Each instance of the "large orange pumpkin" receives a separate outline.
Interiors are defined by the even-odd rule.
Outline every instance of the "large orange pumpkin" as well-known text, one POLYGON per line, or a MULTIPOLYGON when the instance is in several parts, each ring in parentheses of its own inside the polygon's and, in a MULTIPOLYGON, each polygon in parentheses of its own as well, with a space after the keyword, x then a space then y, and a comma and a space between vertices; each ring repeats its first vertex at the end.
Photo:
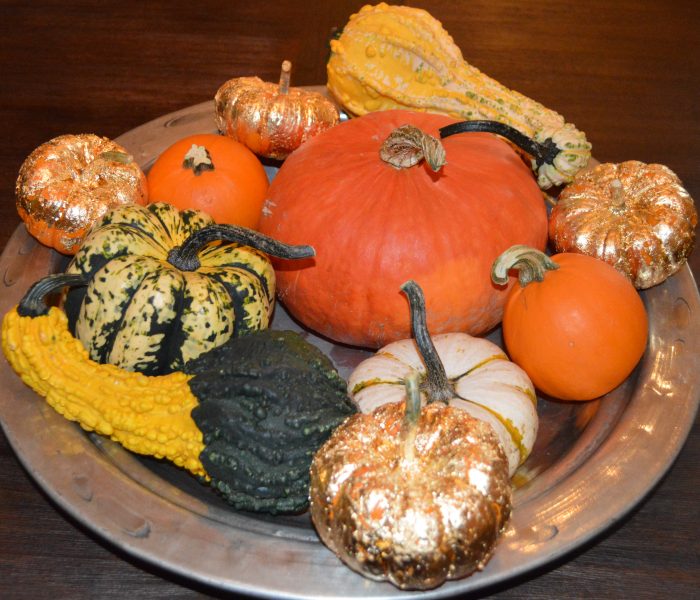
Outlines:
POLYGON ((530 248, 514 247, 505 252, 494 264, 494 281, 501 283, 508 281, 508 271, 518 270, 520 283, 510 289, 503 319, 503 337, 510 358, 524 370, 539 390, 555 398, 566 400, 590 400, 606 394, 622 383, 634 368, 645 351, 648 333, 648 320, 643 301, 629 279, 606 262, 584 254, 562 253, 549 257, 530 248))
POLYGON ((428 299, 427 316, 430 333, 464 331, 473 334, 483 333, 499 323, 506 293, 490 282, 490 264, 505 249, 518 242, 541 248, 546 244, 547 220, 542 195, 528 166, 505 141, 489 133, 460 134, 442 140, 447 163, 435 173, 425 161, 402 169, 380 159, 380 148, 393 130, 408 123, 435 137, 439 129, 455 121, 447 116, 405 111, 375 112, 347 121, 312 138, 287 158, 270 186, 259 229, 286 242, 303 241, 316 247, 316 258, 277 269, 279 297, 293 315, 310 328, 334 340, 349 344, 374 348, 411 336, 405 297, 398 291, 406 279, 419 280, 428 299))
POLYGON ((194 209, 204 211, 218 223, 238 225, 253 229, 257 228, 268 185, 268 181, 264 168, 257 157, 241 143, 224 136, 213 134, 199 134, 186 137, 176 142, 161 153, 147 174, 149 197, 149 203, 164 202, 171 204, 180 210, 194 209))

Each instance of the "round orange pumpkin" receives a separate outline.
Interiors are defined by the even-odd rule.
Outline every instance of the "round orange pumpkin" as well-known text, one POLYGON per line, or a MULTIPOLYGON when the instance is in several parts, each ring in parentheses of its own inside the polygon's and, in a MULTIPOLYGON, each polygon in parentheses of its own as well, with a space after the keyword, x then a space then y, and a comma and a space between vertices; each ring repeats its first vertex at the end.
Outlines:
MULTIPOLYGON (((501 252, 517 242, 541 248, 546 244, 547 222, 543 197, 531 171, 508 143, 490 133, 472 133, 450 136, 442 141, 446 162, 436 173, 425 160, 402 169, 380 158, 380 150, 391 132, 408 123, 435 137, 440 128, 456 121, 447 116, 398 110, 372 113, 340 124, 307 141, 286 160, 271 184, 260 224, 261 231, 289 243, 302 239, 316 247, 316 258, 293 265, 282 265, 277 272, 279 298, 293 315, 310 328, 334 340, 354 345, 374 348, 411 336, 405 298, 398 290, 406 279, 419 279, 428 299, 427 318, 431 334, 459 331, 480 334, 499 324, 506 293, 490 282, 490 265, 501 252)), ((409 149, 402 157, 411 165, 409 149)))
POLYGON ((494 282, 505 283, 511 270, 518 270, 520 283, 510 289, 503 317, 503 337, 509 357, 524 370, 538 389, 548 395, 563 400, 591 400, 610 392, 627 378, 645 352, 648 334, 648 320, 643 301, 629 279, 610 265, 594 257, 576 253, 563 253, 548 257, 532 248, 514 247, 505 252, 494 264, 494 282))
POLYGON ((256 156, 242 144, 230 138, 215 134, 199 134, 183 138, 166 149, 156 160, 147 175, 149 198, 149 203, 166 202, 181 210, 196 209, 205 212, 218 223, 238 225, 254 229, 258 226, 262 207, 268 187, 268 181, 264 168, 256 156))

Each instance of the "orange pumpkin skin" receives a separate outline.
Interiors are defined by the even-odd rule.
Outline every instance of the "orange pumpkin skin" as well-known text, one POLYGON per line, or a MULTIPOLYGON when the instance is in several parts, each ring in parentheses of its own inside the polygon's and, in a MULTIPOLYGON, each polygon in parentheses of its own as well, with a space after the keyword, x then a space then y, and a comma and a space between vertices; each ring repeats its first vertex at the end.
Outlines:
POLYGON ((271 184, 260 225, 261 231, 285 241, 304 240, 316 249, 315 259, 292 264, 277 264, 279 298, 296 318, 312 329, 336 341, 353 345, 376 348, 410 336, 410 323, 400 285, 409 278, 417 281, 426 293, 428 325, 432 334, 460 331, 478 335, 500 323, 506 292, 491 283, 489 274, 492 261, 513 243, 525 243, 541 249, 546 244, 547 220, 542 195, 529 168, 507 143, 491 134, 475 133, 452 136, 443 140, 447 164, 436 174, 423 162, 407 169, 397 169, 379 159, 379 148, 393 130, 407 123, 437 137, 439 128, 455 121, 447 116, 398 110, 373 113, 344 122, 306 142, 287 159, 271 184))
POLYGON ((238 225, 254 229, 258 226, 262 207, 268 187, 268 181, 264 168, 256 156, 242 144, 230 138, 215 134, 200 134, 186 137, 176 142, 159 155, 147 175, 149 196, 149 203, 166 202, 181 210, 196 209, 207 213, 218 223, 238 225), (195 174, 192 168, 183 165, 184 158, 193 145, 202 146, 208 151, 214 168, 195 174))
POLYGON ((648 334, 648 318, 642 299, 630 281, 613 267, 598 259, 577 253, 562 253, 550 257, 560 268, 546 272, 542 282, 533 281, 524 287, 517 284, 511 288, 505 308, 503 320, 503 337, 510 358, 528 374, 537 389, 548 395, 561 400, 591 400, 606 394, 623 382, 632 371, 645 351, 648 334))

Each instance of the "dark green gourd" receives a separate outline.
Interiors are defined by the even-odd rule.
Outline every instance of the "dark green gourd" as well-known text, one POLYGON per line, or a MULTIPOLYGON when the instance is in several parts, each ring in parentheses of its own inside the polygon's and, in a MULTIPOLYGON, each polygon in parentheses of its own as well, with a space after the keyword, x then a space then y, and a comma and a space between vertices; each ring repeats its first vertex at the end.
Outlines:
POLYGON ((200 457, 213 485, 231 505, 238 509, 276 513, 301 511, 308 506, 309 469, 313 455, 341 422, 356 410, 347 396, 346 384, 329 359, 317 348, 292 331, 264 330, 235 338, 188 363, 184 371, 194 375, 189 384, 200 404, 192 411, 192 417, 204 436, 205 448, 200 457))

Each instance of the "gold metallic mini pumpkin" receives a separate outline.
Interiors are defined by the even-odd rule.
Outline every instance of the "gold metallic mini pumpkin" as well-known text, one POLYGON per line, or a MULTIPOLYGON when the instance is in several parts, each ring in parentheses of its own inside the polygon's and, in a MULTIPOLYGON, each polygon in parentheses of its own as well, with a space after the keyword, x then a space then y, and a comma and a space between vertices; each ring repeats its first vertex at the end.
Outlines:
POLYGON ((16 203, 18 212, 28 231, 42 243, 66 254, 75 254, 91 226, 111 208, 131 203, 143 205, 147 202, 147 181, 139 166, 122 146, 106 138, 91 134, 67 134, 56 137, 36 148, 22 164, 16 184, 16 203))
POLYGON ((334 103, 320 93, 290 86, 291 63, 284 60, 279 84, 264 82, 259 77, 242 77, 229 80, 220 87, 215 96, 216 121, 220 132, 242 143, 258 155, 282 160, 309 138, 339 123, 339 112, 334 103))
POLYGON ((511 493, 507 459, 491 427, 463 411, 438 401, 421 408, 416 374, 407 381, 407 402, 385 404, 369 414, 355 414, 340 426, 317 452, 312 463, 310 495, 311 516, 322 541, 353 569, 372 579, 389 581, 401 589, 427 589, 436 587, 446 580, 463 577, 484 566, 492 554, 496 540, 510 517, 511 493))
POLYGON ((678 178, 668 167, 658 164, 647 164, 637 161, 628 161, 619 164, 607 163, 599 165, 590 171, 577 175, 573 182, 563 190, 550 218, 549 235, 556 252, 578 252, 602 259, 627 275, 638 289, 645 289, 662 282, 682 267, 693 249, 697 214, 694 202, 678 178))

